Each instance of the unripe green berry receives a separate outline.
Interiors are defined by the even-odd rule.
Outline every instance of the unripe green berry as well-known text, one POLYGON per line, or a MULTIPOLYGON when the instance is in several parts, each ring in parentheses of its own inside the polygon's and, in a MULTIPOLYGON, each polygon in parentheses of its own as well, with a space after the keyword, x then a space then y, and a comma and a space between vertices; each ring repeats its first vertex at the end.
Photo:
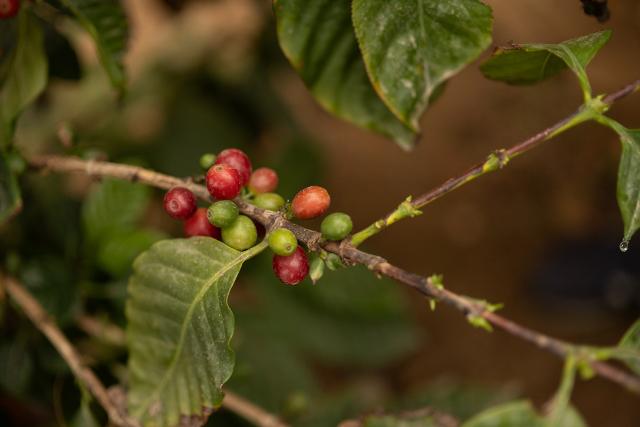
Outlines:
POLYGON ((207 209, 207 216, 210 223, 220 228, 224 228, 229 226, 238 218, 239 212, 238 206, 233 202, 229 200, 222 200, 214 203, 207 209))
POLYGON ((210 169, 213 164, 215 164, 216 158, 217 158, 215 154, 211 153, 204 153, 200 158, 199 162, 202 169, 206 171, 206 170, 210 169))
POLYGON ((321 224, 321 231, 324 238, 328 240, 342 240, 350 233, 353 227, 352 220, 348 214, 336 212, 338 213, 333 213, 324 218, 321 224))
POLYGON ((283 197, 276 193, 263 193, 259 194, 253 199, 252 204, 258 207, 266 210, 277 211, 281 209, 285 205, 285 201, 283 197))
POLYGON ((257 237, 257 230, 255 225, 248 216, 240 215, 236 219, 231 225, 222 229, 222 239, 224 243, 237 250, 245 250, 251 247, 256 243, 257 237))
POLYGON ((270 247, 275 254, 282 256, 288 256, 294 253, 298 245, 297 240, 295 236, 290 230, 283 228, 278 228, 269 234, 268 238, 268 242, 270 247))

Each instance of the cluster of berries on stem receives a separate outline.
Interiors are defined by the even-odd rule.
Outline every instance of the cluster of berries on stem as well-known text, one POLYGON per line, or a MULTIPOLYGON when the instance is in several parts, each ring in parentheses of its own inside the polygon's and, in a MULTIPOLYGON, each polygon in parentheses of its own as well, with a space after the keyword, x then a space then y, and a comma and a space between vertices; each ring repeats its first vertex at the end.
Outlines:
MULTIPOLYGON (((253 170, 251 160, 242 150, 232 148, 221 151, 218 155, 206 154, 200 158, 200 165, 207 170, 205 177, 207 190, 215 200, 208 208, 198 207, 195 195, 186 187, 173 187, 164 196, 164 209, 172 218, 184 221, 184 233, 187 237, 204 236, 219 239, 231 248, 241 251, 246 250, 255 245, 260 234, 264 234, 264 230, 260 224, 256 225, 249 217, 241 214, 237 204, 232 200, 238 197, 242 197, 252 204, 262 209, 282 212, 287 218, 312 219, 324 215, 330 206, 331 200, 328 190, 319 186, 311 186, 300 190, 288 205, 283 197, 275 192, 279 181, 277 173, 272 168, 263 167, 253 170)), ((294 233, 285 228, 278 228, 270 231, 266 238, 270 248, 274 252, 272 265, 275 274, 284 284, 295 285, 299 283, 309 274, 310 264, 306 251, 299 245, 294 233)), ((326 216, 322 222, 321 227, 323 238, 327 240, 342 240, 348 236, 354 226, 348 214, 336 212, 326 216)))

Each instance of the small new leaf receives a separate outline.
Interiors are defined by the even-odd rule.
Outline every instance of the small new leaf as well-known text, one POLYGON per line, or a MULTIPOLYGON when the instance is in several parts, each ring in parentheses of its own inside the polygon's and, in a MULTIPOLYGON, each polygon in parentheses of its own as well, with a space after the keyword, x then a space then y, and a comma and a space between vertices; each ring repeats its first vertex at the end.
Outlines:
POLYGON ((467 318, 468 322, 473 326, 478 328, 482 328, 488 332, 492 332, 494 330, 493 329, 490 323, 484 318, 480 316, 476 315, 471 315, 471 314, 467 316, 467 318))
POLYGON ((310 279, 315 286, 316 282, 321 279, 324 273, 324 269, 325 263, 321 257, 314 254, 310 263, 309 274, 310 279))
POLYGON ((613 355, 627 364, 627 366, 637 374, 640 375, 640 319, 638 319, 626 332, 620 341, 617 348, 613 350, 614 354, 613 355))
POLYGON ((386 221, 386 226, 392 225, 396 222, 405 218, 412 218, 421 215, 422 211, 414 206, 412 203, 412 196, 408 196, 396 209, 394 212, 389 215, 386 221))
POLYGON ((556 44, 517 44, 496 49, 492 57, 479 67, 487 78, 517 85, 533 84, 548 78, 567 68, 571 69, 577 76, 584 93, 591 95, 591 90, 585 69, 594 56, 610 39, 611 31, 607 30, 569 40, 556 44))

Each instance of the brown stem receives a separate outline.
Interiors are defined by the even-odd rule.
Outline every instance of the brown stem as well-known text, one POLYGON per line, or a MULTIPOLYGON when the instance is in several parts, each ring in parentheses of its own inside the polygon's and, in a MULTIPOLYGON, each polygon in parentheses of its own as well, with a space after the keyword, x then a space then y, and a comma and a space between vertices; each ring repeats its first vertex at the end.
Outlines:
MULTIPOLYGON (((316 250, 319 246, 342 257, 346 263, 365 265, 374 272, 391 278, 413 288, 425 296, 449 304, 467 316, 479 317, 510 334, 533 344, 562 358, 574 350, 574 346, 564 341, 543 334, 522 326, 488 310, 484 304, 439 287, 429 279, 402 269, 389 263, 383 258, 360 250, 345 242, 322 242, 320 233, 306 228, 286 220, 280 213, 260 209, 239 198, 235 200, 242 212, 269 229, 276 225, 284 227, 292 231, 299 241, 303 242, 312 250, 316 250)), ((200 198, 206 201, 211 200, 206 188, 186 180, 162 174, 135 166, 125 165, 99 161, 87 161, 73 157, 45 155, 28 159, 29 164, 36 169, 64 172, 78 172, 99 177, 109 177, 144 183, 165 190, 175 186, 183 186, 189 188, 200 198)), ((634 393, 640 394, 640 378, 605 363, 592 361, 592 367, 599 375, 623 386, 634 393)))
POLYGON ((95 398, 107 413, 110 420, 114 425, 132 427, 138 424, 119 411, 110 398, 105 387, 92 371, 84 365, 77 351, 35 298, 22 286, 12 278, 0 276, 0 280, 11 297, 20 307, 38 329, 44 334, 66 362, 77 379, 95 398))
POLYGON ((239 415, 246 420, 260 427, 288 427, 288 425, 281 421, 279 418, 230 391, 226 390, 222 405, 227 409, 239 415))
MULTIPOLYGON (((449 414, 441 412, 430 407, 425 407, 416 410, 390 415, 395 419, 400 420, 399 425, 406 421, 408 425, 413 423, 411 422, 418 422, 428 418, 427 424, 439 427, 458 427, 460 424, 456 418, 449 414)), ((359 419, 346 420, 340 423, 337 427, 364 427, 366 423, 366 416, 359 419)), ((384 416, 387 414, 373 414, 373 416, 384 416)))

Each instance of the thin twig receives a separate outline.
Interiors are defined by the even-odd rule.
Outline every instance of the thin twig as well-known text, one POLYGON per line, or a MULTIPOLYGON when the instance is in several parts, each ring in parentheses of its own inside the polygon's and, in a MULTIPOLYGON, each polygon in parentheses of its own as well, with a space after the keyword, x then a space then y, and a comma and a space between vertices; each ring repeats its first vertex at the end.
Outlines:
MULTIPOLYGON (((365 265, 372 271, 391 278, 413 288, 425 296, 451 305, 468 317, 479 317, 514 336, 529 342, 560 357, 564 357, 574 351, 574 345, 527 328, 490 311, 485 305, 475 300, 459 295, 439 286, 430 279, 407 271, 391 264, 381 257, 359 250, 348 243, 322 242, 322 248, 339 255, 348 263, 365 265)), ((88 161, 73 157, 44 155, 28 159, 30 166, 35 169, 63 172, 78 172, 94 176, 115 178, 143 183, 166 190, 176 186, 183 186, 189 188, 200 198, 206 201, 211 200, 206 188, 188 181, 135 166, 98 161, 88 161)), ((312 250, 316 250, 322 241, 320 233, 306 228, 286 220, 282 214, 258 208, 239 198, 235 200, 242 212, 269 229, 275 226, 287 228, 295 234, 298 240, 306 244, 312 250)), ((604 362, 590 361, 593 370, 599 375, 623 386, 634 393, 640 394, 640 378, 604 362)))
POLYGON ((235 393, 225 390, 225 396, 222 403, 223 407, 239 415, 243 418, 259 427, 288 427, 288 425, 283 422, 277 417, 243 398, 235 393))
MULTIPOLYGON (((417 210, 427 205, 458 188, 486 174, 504 167, 509 161, 539 145, 561 132, 593 117, 589 115, 589 111, 581 108, 570 115, 523 141, 517 143, 509 148, 495 151, 486 161, 475 165, 460 175, 449 179, 437 187, 410 200, 409 207, 417 210)), ((398 209, 396 209, 353 236, 352 243, 357 246, 366 240, 399 220, 416 215, 398 215, 398 209)), ((607 109, 615 102, 635 92, 640 90, 640 79, 639 79, 602 98, 603 108, 607 109)))
POLYGON ((35 298, 20 284, 12 278, 0 276, 0 280, 11 297, 20 307, 38 329, 44 334, 66 362, 77 379, 95 398, 100 405, 104 408, 111 422, 119 426, 131 427, 138 425, 132 420, 128 419, 126 415, 122 414, 110 399, 106 389, 102 383, 92 371, 84 365, 77 351, 35 298))

